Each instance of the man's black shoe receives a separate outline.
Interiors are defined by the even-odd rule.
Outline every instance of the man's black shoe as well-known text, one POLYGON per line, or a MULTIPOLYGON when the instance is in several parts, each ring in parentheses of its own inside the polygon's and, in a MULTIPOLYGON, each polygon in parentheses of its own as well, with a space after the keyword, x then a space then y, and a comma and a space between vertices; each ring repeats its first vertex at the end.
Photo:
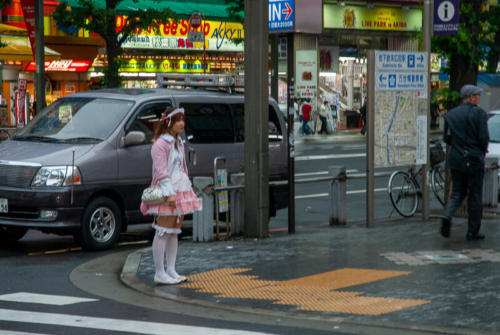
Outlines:
POLYGON ((485 235, 483 234, 470 234, 468 233, 466 237, 468 241, 477 240, 481 240, 485 239, 485 235))
POLYGON ((450 237, 451 224, 451 220, 447 218, 442 218, 442 223, 440 232, 442 236, 446 238, 450 237))

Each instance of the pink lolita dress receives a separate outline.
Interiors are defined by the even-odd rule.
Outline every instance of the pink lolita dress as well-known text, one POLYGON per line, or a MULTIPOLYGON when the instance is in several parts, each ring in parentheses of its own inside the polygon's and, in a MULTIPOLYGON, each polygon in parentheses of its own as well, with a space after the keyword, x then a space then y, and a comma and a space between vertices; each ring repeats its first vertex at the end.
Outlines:
MULTIPOLYGON (((164 134, 154 142, 151 150, 153 163, 152 180, 152 185, 160 185, 164 196, 176 195, 176 207, 170 206, 166 202, 152 205, 141 203, 141 211, 144 215, 165 216, 180 216, 201 210, 202 206, 202 202, 193 191, 191 182, 189 181, 186 162, 184 154, 184 146, 181 139, 178 140, 178 149, 175 149, 175 140, 173 136, 169 134, 164 134)), ((153 226, 161 234, 165 233, 170 234, 180 234, 180 229, 165 228, 158 226, 154 221, 153 226)))

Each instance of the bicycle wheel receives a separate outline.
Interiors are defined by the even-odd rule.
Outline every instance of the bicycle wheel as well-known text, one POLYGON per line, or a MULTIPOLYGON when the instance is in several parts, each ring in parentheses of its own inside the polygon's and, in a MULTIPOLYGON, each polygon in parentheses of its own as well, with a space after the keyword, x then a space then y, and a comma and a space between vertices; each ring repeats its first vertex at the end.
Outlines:
POLYGON ((445 171, 442 166, 437 166, 432 170, 431 175, 431 188, 436 197, 440 203, 444 206, 445 204, 445 171))
POLYGON ((414 215, 417 209, 419 200, 418 195, 418 188, 408 173, 403 171, 395 171, 391 176, 389 180, 388 187, 389 196, 393 206, 399 214, 405 217, 410 217, 414 215))

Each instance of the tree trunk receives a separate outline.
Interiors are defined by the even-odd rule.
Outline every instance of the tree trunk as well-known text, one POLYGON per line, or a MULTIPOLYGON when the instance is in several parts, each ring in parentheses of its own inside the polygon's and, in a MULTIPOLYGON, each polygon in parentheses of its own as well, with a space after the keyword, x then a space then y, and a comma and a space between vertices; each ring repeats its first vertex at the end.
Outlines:
POLYGON ((475 17, 476 19, 472 19, 464 20, 465 30, 471 35, 469 35, 473 48, 471 56, 457 53, 453 53, 450 60, 450 90, 459 91, 462 86, 466 84, 477 84, 478 65, 474 60, 479 59, 480 46, 479 43, 479 36, 481 28, 480 21, 479 19, 481 14, 482 0, 463 0, 463 1, 472 5, 471 11, 469 15, 475 17))
MULTIPOLYGON (((107 59, 108 64, 107 68, 105 72, 105 82, 107 87, 113 88, 120 87, 121 83, 119 78, 118 71, 120 64, 118 57, 121 53, 121 47, 118 43, 118 35, 116 31, 116 16, 108 12, 106 19, 106 34, 105 38, 107 59)), ((106 5, 108 9, 116 8, 117 0, 106 0, 106 5)))

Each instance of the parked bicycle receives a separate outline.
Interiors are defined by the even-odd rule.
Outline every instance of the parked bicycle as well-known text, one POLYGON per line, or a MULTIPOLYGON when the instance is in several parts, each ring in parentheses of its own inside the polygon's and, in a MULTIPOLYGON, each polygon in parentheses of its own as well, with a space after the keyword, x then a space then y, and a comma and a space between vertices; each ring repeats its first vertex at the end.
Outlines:
MULTIPOLYGON (((423 165, 417 172, 415 166, 411 166, 408 171, 398 170, 393 172, 390 177, 388 185, 389 196, 394 209, 401 215, 405 217, 410 217, 414 215, 417 210, 422 194, 422 189, 420 185, 418 177, 423 175, 424 169, 423 165)), ((445 204, 445 196, 444 192, 445 182, 445 170, 442 163, 445 159, 445 152, 440 140, 431 140, 430 145, 430 159, 431 163, 430 176, 430 185, 433 192, 439 202, 444 206, 445 204)))

